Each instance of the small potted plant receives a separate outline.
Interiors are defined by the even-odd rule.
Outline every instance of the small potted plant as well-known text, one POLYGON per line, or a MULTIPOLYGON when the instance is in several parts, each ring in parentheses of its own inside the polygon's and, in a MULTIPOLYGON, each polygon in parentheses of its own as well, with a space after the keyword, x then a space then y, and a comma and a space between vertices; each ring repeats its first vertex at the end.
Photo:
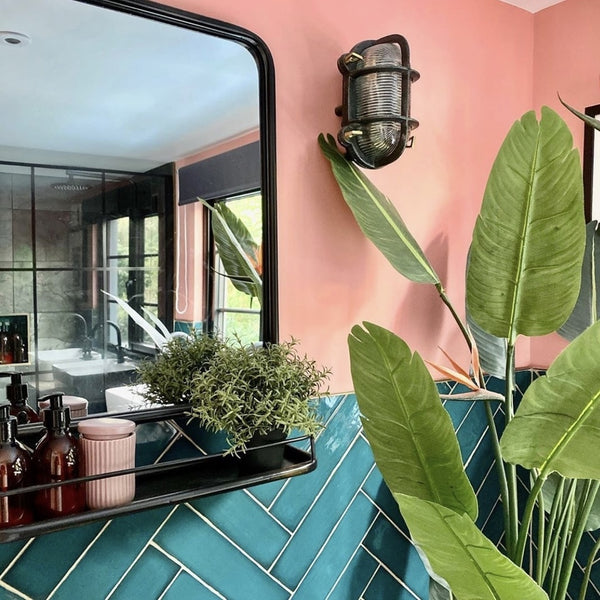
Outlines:
POLYGON ((224 343, 221 339, 192 329, 189 335, 169 338, 156 356, 143 362, 137 367, 137 383, 144 384, 142 395, 148 403, 169 404, 175 405, 186 404, 190 403, 192 381, 195 375, 204 371, 211 365, 214 357, 224 343))
MULTIPOLYGON (((315 401, 326 392, 321 390, 330 373, 329 369, 318 367, 315 362, 297 351, 297 339, 288 342, 258 346, 246 346, 237 339, 234 343, 221 345, 207 369, 194 375, 190 393, 191 416, 198 419, 201 425, 211 431, 226 431, 229 454, 245 453, 249 448, 283 440, 294 430, 310 435, 314 434, 322 427, 315 401)), ((264 450, 278 451, 278 455, 267 458, 262 450, 249 452, 245 459, 245 465, 260 457, 262 468, 275 468, 281 464, 283 453, 283 445, 278 445, 264 450)))

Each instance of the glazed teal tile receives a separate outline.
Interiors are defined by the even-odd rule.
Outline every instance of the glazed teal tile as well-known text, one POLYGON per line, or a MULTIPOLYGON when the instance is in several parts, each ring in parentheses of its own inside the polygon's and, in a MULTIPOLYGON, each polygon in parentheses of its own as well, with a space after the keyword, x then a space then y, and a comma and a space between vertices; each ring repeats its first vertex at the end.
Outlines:
POLYGON ((213 524, 237 545, 250 554, 258 562, 267 569, 271 565, 289 538, 289 533, 283 529, 280 525, 244 491, 239 491, 225 494, 203 498, 190 503, 213 524), (260 539, 262 543, 256 543, 260 539))
POLYGON ((373 521, 378 511, 364 495, 359 494, 349 507, 314 563, 294 593, 294 600, 313 600, 319 597, 325 597, 334 586, 339 575, 350 561, 355 550, 360 544, 363 536, 373 521))
MULTIPOLYGON (((272 571, 287 587, 295 588, 322 546, 331 530, 342 516, 372 465, 372 455, 366 442, 360 437, 353 446, 347 456, 301 524, 296 530, 288 545, 276 563, 272 571)), ((319 489, 311 489, 314 496, 319 489)))
POLYGON ((167 422, 158 422, 154 423, 146 423, 138 425, 136 429, 136 466, 152 464, 155 462, 174 435, 174 430, 167 422))
MULTIPOLYGON (((147 600, 158 599, 179 571, 179 566, 153 547, 148 547, 111 596, 111 600, 129 600, 136 598, 147 600)), ((70 596, 70 598, 85 597, 85 589, 79 596, 70 596)))
POLYGON ((104 526, 104 522, 98 522, 65 530, 60 532, 44 535, 35 539, 27 549, 19 560, 8 572, 3 578, 6 583, 35 599, 44 599, 55 587, 104 526), (32 578, 32 572, 37 576, 32 578))
MULTIPOLYGON (((400 582, 395 579, 387 572, 381 568, 370 583, 363 596, 364 600, 381 600, 385 598, 385 600, 416 600, 414 595, 404 588, 400 582)), ((425 595, 416 594, 416 598, 424 600, 428 599, 428 587, 425 595)), ((406 587, 411 587, 409 582, 406 587)))
POLYGON ((198 420, 186 418, 177 419, 177 424, 194 443, 208 454, 216 453, 220 453, 227 449, 228 445, 226 441, 226 433, 222 431, 216 432, 209 431, 204 427, 200 426, 198 420))
POLYGON ((469 463, 465 469, 468 477, 474 489, 478 490, 487 476, 493 461, 493 451, 490 432, 487 430, 482 439, 473 456, 470 458, 469 463))
MULTIPOLYGON (((318 413, 326 424, 334 413, 337 408, 346 403, 351 407, 356 405, 356 398, 354 394, 327 396, 320 399, 318 413)), ((277 481, 255 487, 251 489, 252 495, 267 508, 271 505, 283 487, 289 485, 290 481, 277 481)), ((320 436, 328 436, 326 429, 321 432, 317 438, 316 449, 317 460, 320 468, 323 468, 321 464, 322 457, 319 450, 325 442, 319 442, 320 436)), ((307 449, 307 444, 305 444, 305 449, 307 449)))
POLYGON ((16 594, 11 591, 1 587, 1 583, 0 585, 0 599, 3 600, 23 600, 23 596, 19 595, 16 594))
POLYGON ((345 570, 335 585, 327 600, 359 600, 363 591, 367 586, 373 575, 378 567, 376 560, 362 548, 358 549, 345 570))
POLYGON ((98 593, 108 594, 150 540, 167 516, 171 508, 165 507, 152 510, 144 511, 116 518, 110 524, 82 559, 76 568, 61 585, 59 589, 61 597, 65 599, 83 597, 89 585, 89 580, 93 578, 98 593), (105 560, 110 555, 110 561, 105 560))
POLYGON ((21 541, 12 542, 8 543, 0 544, 0 573, 4 572, 4 571, 13 560, 23 548, 26 544, 28 540, 23 540, 21 541))
POLYGON ((362 489, 380 509, 384 513, 402 530, 407 531, 406 525, 402 517, 397 503, 385 483, 379 470, 375 467, 367 479, 362 489))
POLYGON ((485 480, 478 493, 478 497, 479 515, 477 519, 477 524, 480 528, 488 518, 493 509, 498 499, 500 493, 496 470, 494 468, 485 480))
POLYGON ((288 484, 290 480, 279 480, 250 488, 249 491, 264 507, 269 507, 280 492, 282 488, 288 484))
POLYGON ((186 572, 182 571, 168 589, 161 600, 219 600, 219 598, 205 586, 186 572))
POLYGON ((457 432, 457 436, 461 450, 463 461, 467 461, 477 446, 484 433, 487 424, 483 415, 478 414, 479 410, 483 413, 484 409, 483 403, 478 403, 463 422, 457 432))
POLYGON ((406 582, 417 593, 427 597, 428 589, 428 575, 417 552, 407 538, 403 535, 383 516, 379 516, 362 544, 398 578, 406 582))
MULTIPOLYGON (((228 600, 247 600, 251 598, 267 598, 271 600, 288 600, 289 593, 253 561, 246 556, 228 540, 191 511, 188 507, 181 505, 170 519, 167 526, 160 531, 155 540, 158 545, 178 560, 204 581, 228 600)), ((261 538, 256 542, 268 544, 268 540, 261 538)))
MULTIPOLYGON (((311 473, 297 478, 291 479, 273 506, 272 512, 287 528, 294 529, 307 511, 319 491, 324 485, 334 469, 339 463, 360 429, 358 406, 349 396, 343 403, 333 419, 322 433, 316 443, 317 469, 311 473)), ((370 450, 367 446, 367 451, 372 464, 372 455, 370 450)))

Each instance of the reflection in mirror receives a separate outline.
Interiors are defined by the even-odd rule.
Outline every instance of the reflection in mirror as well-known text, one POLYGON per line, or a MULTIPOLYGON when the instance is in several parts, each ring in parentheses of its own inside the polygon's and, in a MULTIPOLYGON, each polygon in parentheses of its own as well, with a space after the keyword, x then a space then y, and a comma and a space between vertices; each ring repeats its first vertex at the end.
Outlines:
MULTIPOLYGON (((586 221, 596 220, 600 222, 600 132, 589 125, 585 125, 583 170, 585 207, 586 221)), ((598 119, 600 116, 600 104, 586 107, 585 114, 598 119)))
POLYGON ((155 355, 156 345, 106 292, 127 302, 139 313, 160 319, 171 332, 196 327, 253 342, 277 340, 277 304, 276 300, 273 75, 269 52, 253 34, 229 25, 141 0, 0 0, 3 28, 13 33, 0 40, 0 65, 5 83, 0 101, 3 118, 0 137, 0 372, 20 371, 30 387, 30 401, 56 390, 88 400, 88 412, 99 412, 127 407, 127 385, 135 381, 136 364, 155 355), (232 272, 211 220, 215 206, 231 209, 254 245, 249 259, 261 281, 261 292, 249 292, 243 274, 232 272))

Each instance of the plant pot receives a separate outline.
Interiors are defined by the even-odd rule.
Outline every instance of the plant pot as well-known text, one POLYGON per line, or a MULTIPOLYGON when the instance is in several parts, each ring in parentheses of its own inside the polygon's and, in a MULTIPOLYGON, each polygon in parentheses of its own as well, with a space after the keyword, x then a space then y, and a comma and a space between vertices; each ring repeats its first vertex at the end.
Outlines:
POLYGON ((283 462, 285 444, 281 444, 269 446, 263 448, 253 449, 264 445, 272 444, 282 441, 287 437, 285 433, 282 429, 278 428, 271 431, 267 434, 254 434, 247 445, 248 449, 241 459, 241 469, 245 472, 251 472, 266 471, 280 468, 283 462))

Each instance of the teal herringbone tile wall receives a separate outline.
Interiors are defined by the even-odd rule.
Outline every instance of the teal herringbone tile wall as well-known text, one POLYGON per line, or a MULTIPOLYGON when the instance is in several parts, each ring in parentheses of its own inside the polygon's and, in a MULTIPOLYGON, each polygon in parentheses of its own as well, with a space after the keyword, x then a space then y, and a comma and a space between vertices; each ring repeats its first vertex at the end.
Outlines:
MULTIPOLYGON (((119 600, 404 600, 427 599, 428 577, 415 551, 408 540, 396 504, 383 483, 361 429, 355 396, 351 394, 324 398, 321 408, 328 425, 317 440, 318 469, 308 475, 203 499, 173 507, 148 511, 0 547, 0 598, 119 600)), ((480 498, 480 523, 492 538, 499 542, 497 492, 482 406, 453 401, 447 405, 464 448, 464 461, 480 498)), ((520 373, 520 385, 528 385, 531 375, 520 373)))

